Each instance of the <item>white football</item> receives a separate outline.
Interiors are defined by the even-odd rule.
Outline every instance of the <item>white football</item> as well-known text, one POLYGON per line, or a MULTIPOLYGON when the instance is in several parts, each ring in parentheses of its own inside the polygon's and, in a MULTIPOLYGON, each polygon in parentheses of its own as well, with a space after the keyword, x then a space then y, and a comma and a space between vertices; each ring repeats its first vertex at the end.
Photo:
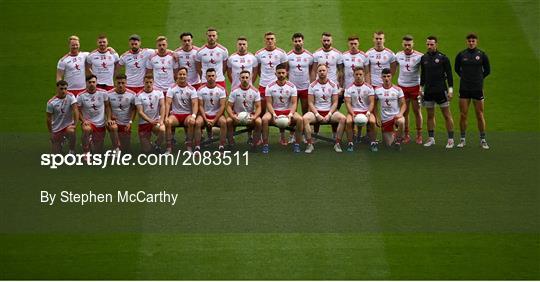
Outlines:
POLYGON ((364 114, 357 114, 354 118, 354 123, 359 126, 363 126, 367 124, 368 120, 367 116, 364 114))
POLYGON ((285 128, 290 125, 290 121, 288 117, 289 116, 284 115, 281 115, 277 117, 275 121, 277 127, 281 128, 285 128))
POLYGON ((240 122, 240 124, 245 125, 247 125, 250 121, 250 113, 246 112, 240 112, 237 116, 240 122))

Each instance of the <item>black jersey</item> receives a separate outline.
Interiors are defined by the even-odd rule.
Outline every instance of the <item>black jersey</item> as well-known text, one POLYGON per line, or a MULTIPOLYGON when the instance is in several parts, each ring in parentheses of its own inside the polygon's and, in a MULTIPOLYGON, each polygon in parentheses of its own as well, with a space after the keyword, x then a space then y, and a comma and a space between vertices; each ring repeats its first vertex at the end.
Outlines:
POLYGON ((449 87, 453 87, 453 80, 450 63, 448 57, 439 51, 433 52, 428 52, 422 56, 420 64, 421 64, 421 80, 420 85, 424 86, 424 92, 428 93, 443 92, 447 90, 447 82, 449 87))
POLYGON ((455 59, 455 71, 460 77, 460 90, 469 91, 481 91, 483 88, 483 81, 490 73, 490 66, 488 56, 481 50, 477 48, 471 49, 468 48, 458 53, 455 59))

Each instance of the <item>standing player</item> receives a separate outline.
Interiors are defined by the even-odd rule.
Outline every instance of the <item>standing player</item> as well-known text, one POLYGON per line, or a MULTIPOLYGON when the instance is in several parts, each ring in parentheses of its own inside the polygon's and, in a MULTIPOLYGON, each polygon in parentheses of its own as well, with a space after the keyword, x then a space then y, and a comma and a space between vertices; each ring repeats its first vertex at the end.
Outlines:
POLYGON ((262 152, 266 154, 269 152, 268 138, 269 134, 269 125, 275 125, 275 121, 278 116, 284 115, 288 117, 291 125, 295 125, 295 138, 293 146, 293 152, 300 153, 300 144, 302 136, 303 126, 302 116, 296 112, 297 108, 297 95, 298 91, 292 82, 287 81, 287 68, 286 64, 279 64, 276 68, 276 74, 277 80, 269 84, 267 87, 265 95, 266 95, 267 111, 264 115, 262 120, 263 126, 263 147, 262 152))
POLYGON ((300 33, 296 33, 292 35, 293 48, 288 54, 289 76, 289 81, 295 85, 297 90, 297 96, 300 100, 301 104, 302 114, 309 112, 308 103, 308 88, 311 82, 315 80, 312 69, 314 65, 313 62, 314 59, 312 54, 308 51, 304 49, 304 36, 300 33))
POLYGON ((153 148, 156 153, 160 153, 165 133, 164 116, 165 118, 165 107, 164 103, 163 92, 156 89, 154 89, 154 80, 151 74, 147 74, 144 79, 144 89, 136 96, 135 103, 139 117, 138 133, 141 146, 141 151, 144 153, 150 153, 152 150, 152 146, 151 139, 152 133, 158 137, 154 144, 153 148))
POLYGON ((246 37, 239 37, 237 40, 237 51, 230 56, 227 61, 227 75, 231 84, 231 89, 236 88, 240 86, 240 73, 244 71, 251 73, 252 81, 249 83, 254 83, 256 79, 258 62, 256 57, 252 53, 248 52, 248 42, 246 37))
MULTIPOLYGON (((322 48, 319 48, 313 55, 315 64, 325 64, 328 69, 328 79, 340 87, 342 87, 344 83, 343 78, 343 62, 342 53, 338 50, 332 47, 333 40, 331 34, 325 31, 322 35, 321 40, 322 48)), ((317 70, 313 69, 313 77, 316 77, 317 70)))
POLYGON ((163 92, 164 96, 165 96, 168 88, 174 86, 175 79, 178 69, 178 64, 176 56, 173 52, 167 49, 168 45, 166 36, 158 36, 156 40, 157 50, 150 58, 147 62, 146 69, 147 67, 146 75, 152 74, 154 83, 154 88, 158 90, 163 92))
POLYGON ((125 65, 125 73, 127 77, 127 89, 137 93, 143 90, 144 84, 144 78, 146 71, 146 66, 149 59, 155 52, 153 49, 141 48, 141 40, 140 35, 134 34, 129 37, 129 41, 130 49, 120 56, 120 58, 116 67, 116 74, 120 73, 120 67, 125 65))
POLYGON ((448 58, 442 53, 437 50, 437 38, 434 36, 428 36, 426 43, 428 52, 421 57, 421 81, 420 81, 423 103, 427 110, 428 117, 427 122, 429 139, 423 146, 428 147, 435 144, 434 134, 435 120, 435 104, 438 104, 445 119, 445 123, 448 134, 448 139, 446 148, 450 149, 454 147, 454 142, 453 119, 449 108, 451 99, 453 95, 453 80, 450 62, 448 58))
POLYGON ((262 101, 262 111, 264 114, 266 106, 265 100, 265 94, 266 86, 273 82, 277 79, 275 73, 277 65, 283 63, 287 62, 287 54, 280 48, 276 47, 276 35, 272 32, 266 32, 264 35, 265 47, 256 52, 255 56, 258 60, 258 68, 257 72, 260 76, 259 85, 259 91, 262 101))
POLYGON ((97 77, 94 75, 89 75, 86 79, 87 89, 77 96, 77 102, 79 109, 79 120, 81 121, 83 134, 82 139, 83 153, 87 153, 91 151, 94 153, 99 153, 103 152, 103 145, 105 134, 105 103, 108 99, 107 93, 101 89, 97 89, 97 77))
POLYGON ((179 68, 184 67, 187 69, 187 83, 196 89, 201 85, 201 79, 199 73, 197 72, 196 61, 196 56, 199 48, 193 45, 192 38, 193 40, 193 35, 189 32, 185 32, 180 35, 181 47, 175 50, 175 53, 178 59, 178 64, 179 68))
POLYGON ((69 154, 75 154, 76 134, 75 135, 76 126, 76 122, 78 119, 78 111, 76 103, 77 102, 75 97, 67 92, 68 84, 65 80, 61 80, 56 83, 56 95, 47 102, 46 115, 46 122, 50 137, 52 149, 52 153, 58 154, 62 152, 62 143, 66 137, 69 142, 69 154))
POLYGON ((385 35, 383 31, 378 31, 373 34, 374 47, 368 50, 366 53, 369 63, 368 71, 366 77, 368 83, 375 87, 379 87, 382 86, 382 82, 381 75, 382 69, 386 68, 390 68, 393 77, 397 67, 396 63, 395 54, 389 49, 384 47, 385 39, 385 35))
POLYGON ((368 125, 367 123, 369 138, 372 145, 370 148, 374 148, 373 143, 375 143, 375 150, 376 148, 376 140, 375 142, 376 134, 375 128, 376 120, 375 115, 371 115, 369 110, 371 105, 375 104, 374 90, 371 86, 365 83, 364 70, 361 66, 356 66, 354 70, 354 81, 345 91, 344 98, 347 109, 346 129, 348 141, 347 151, 351 152, 354 150, 353 137, 354 117, 358 114, 365 114, 368 118, 368 125))
POLYGON ((69 37, 68 41, 69 43, 70 52, 63 56, 59 61, 57 65, 56 80, 57 81, 64 79, 68 84, 68 91, 76 96, 86 90, 85 74, 86 64, 86 60, 89 53, 80 51, 80 42, 77 36, 74 35, 69 37))
POLYGON ((177 76, 176 85, 168 89, 165 103, 166 107, 165 113, 169 116, 165 118, 167 148, 167 153, 171 153, 173 150, 173 127, 181 126, 186 129, 186 150, 192 152, 192 146, 194 133, 195 121, 198 110, 198 101, 197 90, 187 83, 188 73, 188 68, 184 66, 179 68, 177 76))
MULTIPOLYGON (((405 100, 403 91, 399 87, 392 85, 392 76, 390 68, 386 68, 381 71, 381 74, 383 83, 382 87, 377 87, 375 90, 375 96, 381 106, 382 135, 386 146, 394 146, 397 150, 401 150, 401 144, 403 137, 404 124, 405 120, 403 114, 406 108, 405 100), (396 132, 396 127, 397 129, 397 135, 396 132)), ((373 112, 374 105, 370 107, 373 112)))
POLYGON ((218 149, 223 152, 227 134, 227 121, 224 115, 226 99, 226 91, 224 87, 216 83, 217 71, 212 68, 207 68, 205 79, 206 83, 197 90, 199 102, 199 116, 197 117, 195 135, 196 133, 196 150, 200 149, 199 145, 200 139, 200 132, 197 128, 202 128, 202 126, 206 126, 210 139, 211 139, 212 128, 216 126, 220 128, 220 141, 218 149))
POLYGON ((240 123, 238 116, 239 113, 244 112, 250 113, 249 123, 246 125, 250 128, 253 128, 255 132, 254 141, 251 148, 255 149, 259 140, 261 133, 261 127, 262 123, 260 115, 261 113, 261 100, 257 89, 252 86, 250 73, 247 69, 240 72, 240 85, 232 90, 228 98, 227 106, 226 107, 228 115, 227 120, 227 124, 229 144, 234 144, 234 133, 235 129, 240 123))
POLYGON ((404 114, 405 122, 405 136, 403 142, 408 144, 410 141, 409 126, 409 121, 408 117, 411 104, 415 117, 417 134, 416 135, 416 144, 422 144, 422 115, 420 105, 418 101, 418 97, 420 90, 420 61, 423 54, 413 49, 414 44, 412 36, 408 35, 403 37, 402 42, 403 50, 396 54, 396 61, 399 65, 400 68, 398 80, 398 85, 404 93, 406 104, 406 110, 404 114))
POLYGON ((131 151, 131 125, 136 113, 135 106, 135 101, 136 93, 131 90, 127 89, 127 76, 123 74, 118 74, 116 77, 116 84, 115 88, 107 93, 108 99, 105 103, 105 111, 107 120, 106 124, 111 140, 114 149, 126 152, 131 151))
POLYGON ((108 47, 108 38, 104 35, 99 35, 97 41, 98 48, 90 53, 87 58, 86 65, 87 73, 91 74, 96 75, 97 79, 97 87, 104 90, 108 91, 114 88, 113 78, 115 73, 115 64, 119 61, 119 57, 117 53, 112 50, 108 47))
POLYGON ((305 153, 312 153, 314 149, 313 142, 311 136, 311 129, 310 125, 318 123, 323 124, 338 124, 337 129, 337 133, 335 136, 335 141, 334 150, 337 152, 342 152, 340 144, 341 139, 345 125, 346 117, 337 110, 339 91, 338 85, 327 78, 328 67, 324 64, 319 64, 317 68, 318 79, 310 84, 308 91, 308 100, 310 111, 303 116, 304 129, 308 144, 305 153))
POLYGON ((478 128, 480 135, 480 144, 483 149, 489 149, 485 136, 484 100, 483 85, 483 81, 490 73, 490 66, 488 57, 485 52, 477 48, 478 38, 476 34, 471 33, 466 36, 467 42, 467 49, 463 50, 456 56, 455 63, 455 72, 459 75, 461 80, 459 92, 460 92, 460 120, 461 138, 458 147, 464 147, 466 143, 467 115, 471 99, 473 100, 477 121, 478 128))
POLYGON ((215 70, 216 79, 216 83, 225 89, 226 87, 225 81, 226 65, 228 57, 228 50, 222 45, 217 43, 218 39, 218 31, 214 28, 208 28, 206 33, 207 37, 207 44, 200 48, 196 56, 197 68, 197 72, 202 79, 202 83, 206 83, 206 76, 202 76, 203 72, 206 75, 206 71, 211 68, 215 70))

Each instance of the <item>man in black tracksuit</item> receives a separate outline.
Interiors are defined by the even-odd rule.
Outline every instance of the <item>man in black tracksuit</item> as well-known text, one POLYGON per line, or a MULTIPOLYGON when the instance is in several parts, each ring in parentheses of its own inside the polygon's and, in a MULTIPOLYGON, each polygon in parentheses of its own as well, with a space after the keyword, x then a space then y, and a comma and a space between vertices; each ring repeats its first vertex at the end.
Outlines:
POLYGON ((485 136, 484 102, 483 83, 484 78, 488 76, 490 72, 490 66, 488 56, 481 50, 477 48, 478 38, 476 34, 472 33, 467 35, 467 49, 464 50, 457 54, 455 61, 455 71, 460 77, 460 99, 459 103, 460 107, 460 119, 461 139, 457 147, 463 147, 467 144, 465 140, 467 124, 467 115, 470 103, 472 98, 474 104, 478 128, 480 135, 480 144, 482 148, 489 149, 485 136))
POLYGON ((445 123, 448 134, 448 139, 446 148, 450 149, 454 147, 453 130, 453 119, 449 107, 451 99, 453 95, 453 80, 450 62, 448 58, 442 53, 437 50, 437 38, 434 36, 428 36, 426 44, 428 49, 427 53, 423 55, 420 62, 421 66, 421 96, 423 100, 423 104, 427 111, 427 125, 429 137, 424 146, 428 147, 435 144, 434 134, 435 120, 435 104, 438 104, 445 119, 445 123))

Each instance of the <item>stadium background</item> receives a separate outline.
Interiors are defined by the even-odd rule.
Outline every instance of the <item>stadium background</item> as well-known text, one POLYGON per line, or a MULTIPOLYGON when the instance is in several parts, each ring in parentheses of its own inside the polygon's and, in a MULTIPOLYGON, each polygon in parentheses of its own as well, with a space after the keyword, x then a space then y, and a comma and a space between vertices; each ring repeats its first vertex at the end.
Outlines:
MULTIPOLYGON (((1 38, 0 66, 1 98, 0 272, 1 279, 118 279, 540 279, 539 147, 540 143, 539 94, 539 1, 235 1, 21 1, 1 0, 0 4, 1 38), (432 34, 439 36, 439 49, 453 60, 458 51, 465 48, 464 34, 474 31, 480 35, 480 47, 489 54, 493 70, 485 84, 489 151, 482 151, 477 145, 476 122, 471 111, 468 135, 469 146, 461 150, 444 151, 441 115, 437 113, 438 146, 428 149, 410 144, 399 153, 387 150, 371 155, 364 146, 352 154, 335 155, 330 144, 317 144, 315 155, 294 155, 278 145, 274 137, 270 156, 250 155, 249 167, 203 167, 65 168, 51 170, 39 166, 39 154, 49 151, 44 117, 45 103, 54 93, 54 77, 57 60, 68 51, 66 38, 75 33, 81 38, 81 50, 93 51, 98 33, 107 33, 110 45, 120 52, 126 51, 129 34, 141 34, 143 46, 152 48, 157 35, 167 35, 171 49, 179 45, 178 35, 185 30, 193 33, 196 46, 204 44, 204 32, 209 25, 219 29, 220 42, 234 53, 236 36, 247 35, 251 53, 263 47, 263 32, 275 31, 279 47, 289 51, 292 32, 303 32, 307 50, 316 51, 322 31, 332 32, 336 49, 346 50, 346 36, 358 33, 362 50, 370 49, 373 30, 385 30, 388 48, 398 52, 403 34, 413 34, 417 50, 425 52, 425 36, 432 34), (108 192, 122 189, 158 191, 163 189, 180 194, 176 207, 164 205, 59 205, 50 207, 39 204, 39 190, 108 192)), ((456 99, 451 103, 457 133, 459 116, 456 99)))

